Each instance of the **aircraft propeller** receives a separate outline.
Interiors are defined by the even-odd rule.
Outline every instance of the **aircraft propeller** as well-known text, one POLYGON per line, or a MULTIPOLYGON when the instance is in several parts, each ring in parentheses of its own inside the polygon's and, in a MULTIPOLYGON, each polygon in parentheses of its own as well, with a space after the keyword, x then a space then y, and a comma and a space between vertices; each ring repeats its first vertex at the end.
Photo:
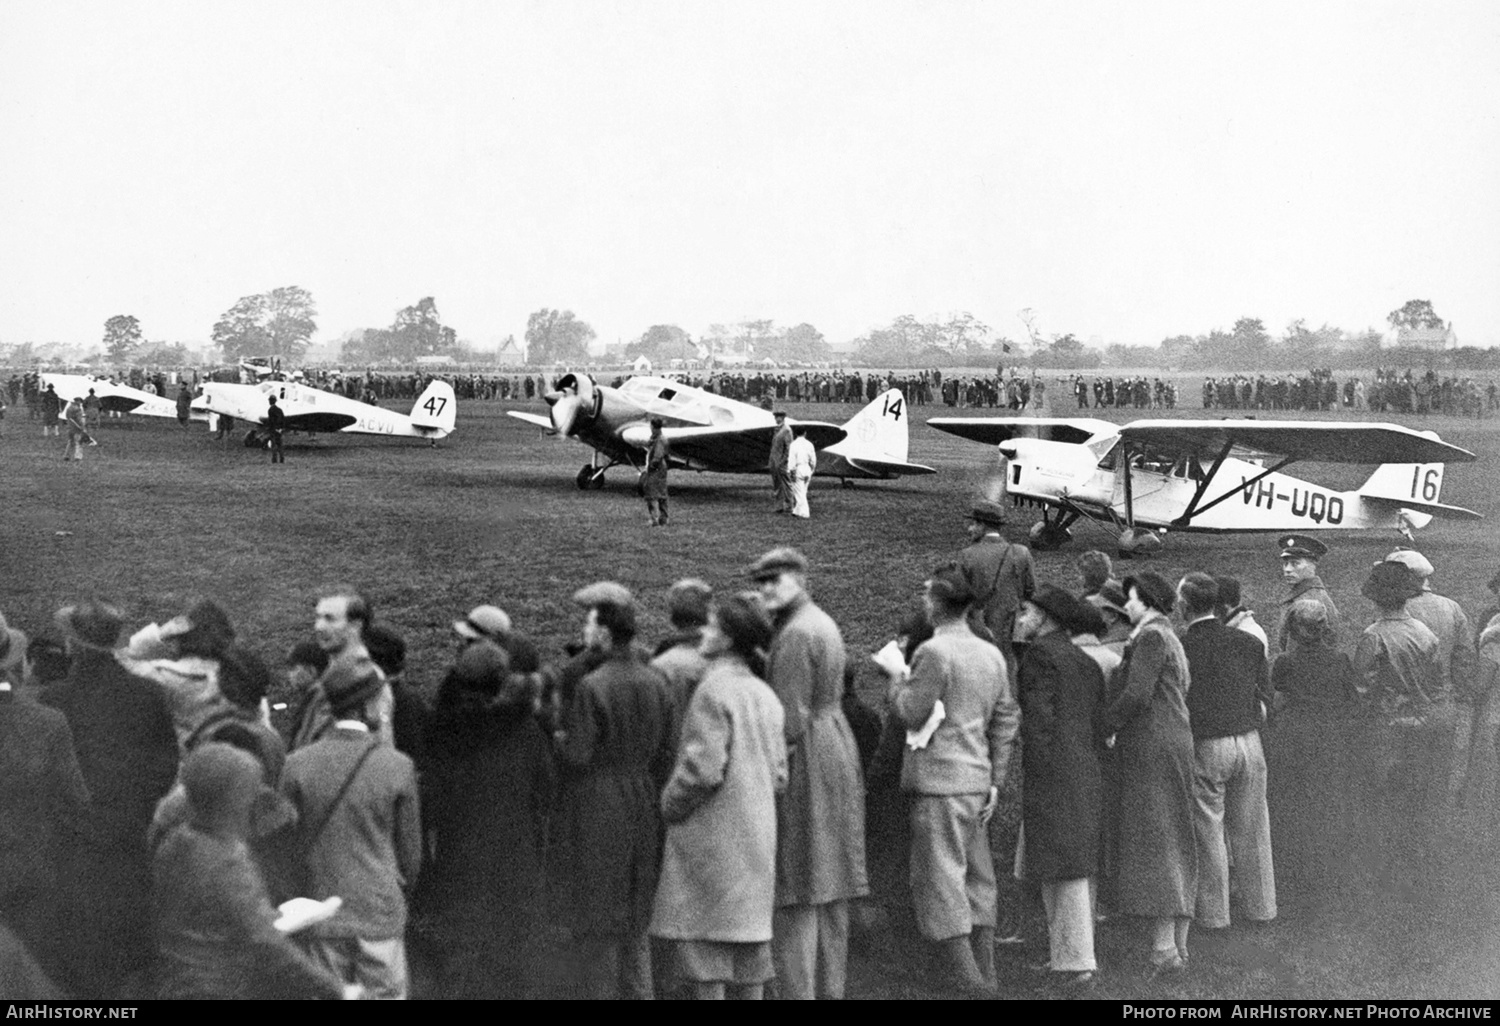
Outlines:
POLYGON ((560 435, 568 435, 573 432, 581 411, 587 411, 587 417, 593 417, 596 394, 592 378, 587 375, 568 374, 559 383, 559 390, 544 397, 551 405, 550 415, 554 430, 560 435))

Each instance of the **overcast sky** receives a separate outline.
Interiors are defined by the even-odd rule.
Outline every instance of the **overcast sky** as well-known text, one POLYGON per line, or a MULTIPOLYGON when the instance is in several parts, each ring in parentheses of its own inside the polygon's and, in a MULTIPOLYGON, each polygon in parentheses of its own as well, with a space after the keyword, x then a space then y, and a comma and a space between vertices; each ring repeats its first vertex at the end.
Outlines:
POLYGON ((446 323, 481 346, 523 329, 538 307, 571 309, 609 343, 666 322, 698 336, 711 324, 766 318, 786 326, 808 321, 837 344, 909 312, 923 318, 967 310, 1005 336, 1026 337, 1017 311, 1032 309, 1040 332, 1146 345, 1260 316, 1275 335, 1294 317, 1354 330, 1377 325, 1408 298, 1429 298, 1467 344, 1500 345, 1500 5, 1489 0, 1331 3, 667 2, 392 2, 388 0, 174 3, 0 1, 0 341, 97 342, 110 315, 135 314, 149 340, 206 341, 216 318, 241 296, 297 284, 316 296, 321 342, 358 327, 388 326, 397 309, 432 294, 446 323))

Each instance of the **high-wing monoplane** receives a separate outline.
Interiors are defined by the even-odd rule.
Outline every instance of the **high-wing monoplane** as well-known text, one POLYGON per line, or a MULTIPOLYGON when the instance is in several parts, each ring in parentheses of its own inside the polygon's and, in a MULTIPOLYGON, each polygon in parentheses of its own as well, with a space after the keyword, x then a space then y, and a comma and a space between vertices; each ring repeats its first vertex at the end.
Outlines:
POLYGON ((285 416, 285 429, 306 432, 337 432, 425 438, 434 443, 454 431, 457 401, 452 386, 440 380, 433 380, 416 400, 409 415, 361 402, 295 381, 267 380, 254 385, 204 382, 202 395, 193 400, 193 409, 255 424, 246 435, 246 446, 260 446, 265 440, 264 427, 270 396, 274 395, 285 416))
POLYGON ((41 377, 42 387, 52 385, 57 395, 65 402, 73 398, 85 398, 91 389, 100 400, 101 409, 108 413, 130 413, 146 416, 174 418, 178 415, 174 400, 149 392, 102 378, 79 375, 43 373, 41 377))
MULTIPOLYGON (((549 416, 509 410, 509 415, 579 441, 593 449, 593 458, 575 476, 579 488, 601 488, 606 470, 620 464, 641 468, 650 434, 649 419, 660 416, 672 451, 672 465, 686 469, 730 473, 766 473, 775 423, 772 412, 668 379, 638 375, 617 388, 599 385, 588 375, 568 374, 559 381, 557 390, 544 396, 550 407, 549 416)), ((824 422, 788 420, 794 427, 802 427, 818 452, 817 475, 851 479, 864 478, 887 479, 899 476, 935 473, 932 468, 908 462, 907 405, 902 393, 893 389, 883 393, 842 426, 824 422)))
POLYGON ((1120 425, 1097 419, 1019 418, 933 418, 930 427, 999 448, 1005 492, 1015 501, 1041 504, 1044 518, 1032 528, 1032 543, 1051 549, 1071 539, 1071 526, 1081 518, 1109 522, 1119 529, 1122 553, 1159 550, 1162 539, 1151 529, 1214 532, 1392 528, 1407 535, 1438 517, 1480 519, 1477 512, 1439 502, 1445 462, 1473 462, 1474 453, 1442 441, 1437 435, 1391 424, 1234 420, 1140 420, 1120 425), (1279 472, 1296 461, 1379 465, 1356 490, 1338 492, 1279 472))

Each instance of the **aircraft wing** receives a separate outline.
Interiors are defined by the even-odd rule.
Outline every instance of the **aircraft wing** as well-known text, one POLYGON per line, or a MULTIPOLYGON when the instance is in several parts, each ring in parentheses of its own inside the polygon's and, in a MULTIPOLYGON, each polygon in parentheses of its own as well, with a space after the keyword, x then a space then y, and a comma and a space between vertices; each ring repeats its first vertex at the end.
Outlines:
POLYGON ((936 469, 925 465, 901 462, 894 462, 865 457, 846 457, 847 462, 855 468, 876 477, 885 476, 907 476, 936 474, 936 469))
POLYGON ((1145 443, 1176 454, 1213 457, 1226 446, 1298 460, 1356 464, 1472 462, 1476 454, 1440 440, 1435 434, 1419 432, 1390 423, 1348 423, 1240 420, 1161 420, 1136 420, 1118 429, 1123 440, 1145 443))
POLYGON ((552 430, 554 426, 550 418, 546 416, 520 411, 506 411, 509 416, 546 429, 552 430))
POLYGON ((1116 433, 1117 426, 1107 421, 1091 418, 985 417, 944 417, 927 420, 928 426, 964 438, 985 444, 994 445, 1018 437, 1082 444, 1099 435, 1116 433))
MULTIPOLYGON (((768 466, 771 443, 776 427, 772 424, 745 428, 711 427, 665 427, 662 432, 670 444, 673 458, 716 471, 737 472, 763 470, 768 466)), ((843 440, 848 435, 844 428, 830 423, 797 421, 795 426, 806 429, 808 439, 820 450, 843 440)), ((621 435, 622 441, 642 449, 649 443, 650 427, 642 422, 626 426, 621 435)))

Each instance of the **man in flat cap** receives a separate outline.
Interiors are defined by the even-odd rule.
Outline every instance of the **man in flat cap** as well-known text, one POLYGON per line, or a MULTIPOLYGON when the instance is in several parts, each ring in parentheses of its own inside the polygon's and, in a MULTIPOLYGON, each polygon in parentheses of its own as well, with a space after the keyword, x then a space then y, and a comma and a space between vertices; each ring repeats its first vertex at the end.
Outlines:
POLYGON ((1361 592, 1376 606, 1377 618, 1358 638, 1353 657, 1356 686, 1376 727, 1369 736, 1368 763, 1355 777, 1366 782, 1365 804, 1376 811, 1367 850, 1379 853, 1379 883, 1408 898, 1433 881, 1437 815, 1446 797, 1455 714, 1449 695, 1442 688, 1439 638, 1406 611, 1407 602, 1421 593, 1420 581, 1402 562, 1384 561, 1375 565, 1361 592))
POLYGON ((67 719, 83 778, 94 803, 88 841, 67 856, 68 899, 74 906, 65 926, 73 952, 68 972, 60 982, 78 994, 108 996, 132 973, 150 962, 150 861, 146 836, 156 805, 174 783, 178 768, 178 747, 166 696, 156 684, 130 674, 114 657, 124 620, 120 610, 102 601, 88 601, 59 610, 54 618, 65 639, 72 663, 67 679, 44 693, 43 702, 60 710, 67 719))
POLYGON ((555 821, 560 850, 564 920, 570 929, 585 995, 591 999, 650 999, 653 989, 648 932, 661 860, 661 826, 658 798, 674 758, 671 702, 664 677, 645 663, 633 645, 637 631, 635 602, 629 590, 614 582, 600 582, 576 592, 573 600, 584 608, 583 642, 595 668, 573 683, 575 669, 558 671, 559 716, 552 736, 562 775, 561 811, 555 821))
POLYGON ((1105 682, 1099 663, 1072 643, 1068 627, 1080 621, 1082 601, 1054 585, 1043 585, 1023 603, 1016 625, 1017 641, 1024 643, 1019 658, 1017 690, 1020 704, 1023 774, 1022 808, 1024 833, 1023 878, 1041 889, 1049 937, 1048 969, 1053 980, 1067 987, 1090 983, 1096 970, 1092 881, 1097 872, 1102 827, 1104 786, 1094 727, 1104 698, 1105 682))
POLYGON ((1283 600, 1283 613, 1278 634, 1278 651, 1286 651, 1289 641, 1288 616, 1292 604, 1302 599, 1317 601, 1327 610, 1327 629, 1330 641, 1337 644, 1340 634, 1340 618, 1330 594, 1318 575, 1317 563, 1328 551, 1327 546, 1315 538, 1304 534, 1288 534, 1277 540, 1281 550, 1282 578, 1290 590, 1287 598, 1283 600))
POLYGON ((666 678, 673 705, 675 727, 680 731, 691 698, 708 667, 708 661, 699 651, 713 596, 713 589, 704 581, 697 578, 685 578, 674 583, 668 593, 668 610, 672 633, 655 648, 650 665, 666 678))
POLYGON ((1005 657, 1013 680, 1015 672, 1013 637, 1015 619, 1022 603, 1037 590, 1032 555, 1026 546, 1008 542, 1000 531, 1007 519, 1004 508, 993 501, 979 501, 972 504, 968 517, 970 544, 960 552, 957 562, 974 598, 968 619, 975 633, 994 642, 1005 657))
POLYGON ((843 998, 847 966, 849 900, 868 894, 865 852, 863 787, 854 735, 842 708, 845 656, 843 637, 834 621, 809 598, 806 582, 807 561, 797 549, 778 548, 764 554, 748 571, 777 629, 768 658, 767 679, 783 705, 790 777, 785 793, 778 798, 776 897, 772 947, 781 997, 785 999, 843 998))
POLYGON ((347 984, 360 984, 367 998, 400 1000, 407 997, 408 973, 405 944, 407 913, 406 893, 415 886, 421 866, 422 846, 417 776, 412 759, 376 737, 382 714, 381 695, 387 690, 385 678, 367 654, 360 654, 333 660, 320 682, 334 719, 333 728, 320 739, 288 755, 280 783, 281 792, 298 809, 297 843, 308 896, 320 900, 337 895, 344 901, 336 917, 314 928, 306 946, 312 958, 347 984))
POLYGON ((789 469, 789 452, 793 437, 793 432, 784 410, 777 410, 774 415, 776 427, 772 437, 769 456, 769 471, 772 483, 774 500, 773 513, 786 514, 792 511, 791 481, 789 469))

